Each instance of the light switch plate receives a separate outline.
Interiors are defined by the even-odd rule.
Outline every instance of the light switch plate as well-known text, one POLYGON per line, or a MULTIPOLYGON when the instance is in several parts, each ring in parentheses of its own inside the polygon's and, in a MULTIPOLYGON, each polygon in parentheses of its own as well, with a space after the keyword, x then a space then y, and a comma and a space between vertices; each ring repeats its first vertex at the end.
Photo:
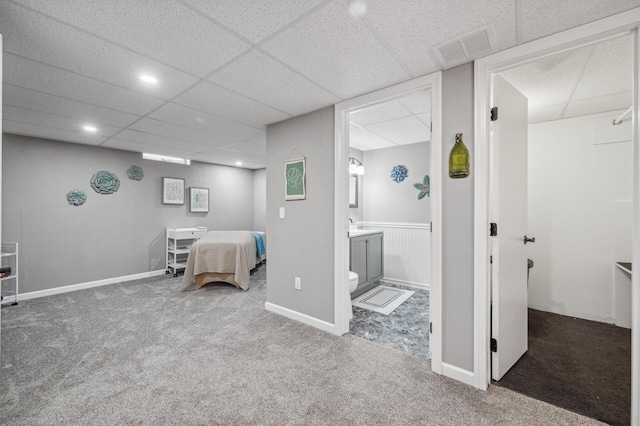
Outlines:
POLYGON ((280 219, 284 219, 285 217, 285 207, 280 207, 279 210, 279 217, 280 219))

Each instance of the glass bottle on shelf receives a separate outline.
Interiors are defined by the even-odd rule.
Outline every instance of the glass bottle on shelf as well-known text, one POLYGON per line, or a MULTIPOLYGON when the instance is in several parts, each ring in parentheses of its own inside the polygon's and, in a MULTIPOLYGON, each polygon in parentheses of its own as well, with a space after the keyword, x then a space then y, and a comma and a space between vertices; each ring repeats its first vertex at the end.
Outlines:
POLYGON ((452 178, 463 178, 468 176, 470 172, 469 163, 469 152, 462 140, 463 133, 458 133, 455 137, 455 144, 451 151, 449 159, 449 176, 452 178))

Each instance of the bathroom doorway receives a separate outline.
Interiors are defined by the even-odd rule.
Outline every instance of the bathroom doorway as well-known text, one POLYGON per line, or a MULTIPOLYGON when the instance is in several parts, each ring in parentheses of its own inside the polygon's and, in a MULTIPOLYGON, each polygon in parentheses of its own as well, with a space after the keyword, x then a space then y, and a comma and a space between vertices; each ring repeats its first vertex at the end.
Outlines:
MULTIPOLYGON (((440 346, 441 206, 440 97, 440 72, 350 100, 336 105, 336 262, 336 326, 342 324, 344 333, 350 330, 349 316, 354 313, 352 324, 356 335, 386 343, 396 348, 431 361, 431 370, 440 373, 440 346), (354 293, 354 301, 370 290, 385 292, 412 292, 409 298, 387 315, 358 307, 352 308, 347 276, 350 267, 359 270, 359 284, 354 293), (373 240, 380 236, 382 273, 371 275, 351 261, 352 246, 356 247, 359 240, 373 240), (364 169, 364 173, 355 178, 357 194, 349 196, 349 162, 364 169), (389 334, 381 332, 389 320, 400 325, 389 334), (415 243, 413 252, 406 241, 407 237, 415 243), (421 309, 413 309, 415 303, 421 309)), ((375 247, 377 243, 373 241, 367 245, 375 247)))

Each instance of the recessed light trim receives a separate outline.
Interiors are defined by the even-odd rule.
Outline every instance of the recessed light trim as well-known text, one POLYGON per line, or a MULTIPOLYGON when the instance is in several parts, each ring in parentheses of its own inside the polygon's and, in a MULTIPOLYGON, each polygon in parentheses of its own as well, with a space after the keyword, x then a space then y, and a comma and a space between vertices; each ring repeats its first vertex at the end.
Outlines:
POLYGON ((97 131, 97 127, 96 127, 92 125, 84 125, 83 128, 84 131, 94 133, 97 131))
POLYGON ((142 75, 140 75, 140 80, 141 80, 146 83, 152 84, 156 84, 158 81, 156 77, 150 75, 144 74, 142 75))
POLYGON ((190 159, 186 158, 171 157, 169 156, 155 154, 149 153, 142 153, 143 159, 157 161, 173 163, 177 164, 190 165, 190 159))

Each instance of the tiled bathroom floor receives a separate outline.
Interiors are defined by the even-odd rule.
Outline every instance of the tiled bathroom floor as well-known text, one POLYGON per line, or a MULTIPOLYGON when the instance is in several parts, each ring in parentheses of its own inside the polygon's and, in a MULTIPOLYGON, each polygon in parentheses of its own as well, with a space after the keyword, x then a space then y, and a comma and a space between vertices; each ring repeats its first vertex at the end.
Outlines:
POLYGON ((393 287, 412 290, 416 293, 401 305, 389 315, 385 315, 353 306, 353 318, 350 322, 350 333, 369 340, 404 352, 424 359, 429 360, 429 292, 425 290, 420 290, 403 286, 384 284, 393 287))

